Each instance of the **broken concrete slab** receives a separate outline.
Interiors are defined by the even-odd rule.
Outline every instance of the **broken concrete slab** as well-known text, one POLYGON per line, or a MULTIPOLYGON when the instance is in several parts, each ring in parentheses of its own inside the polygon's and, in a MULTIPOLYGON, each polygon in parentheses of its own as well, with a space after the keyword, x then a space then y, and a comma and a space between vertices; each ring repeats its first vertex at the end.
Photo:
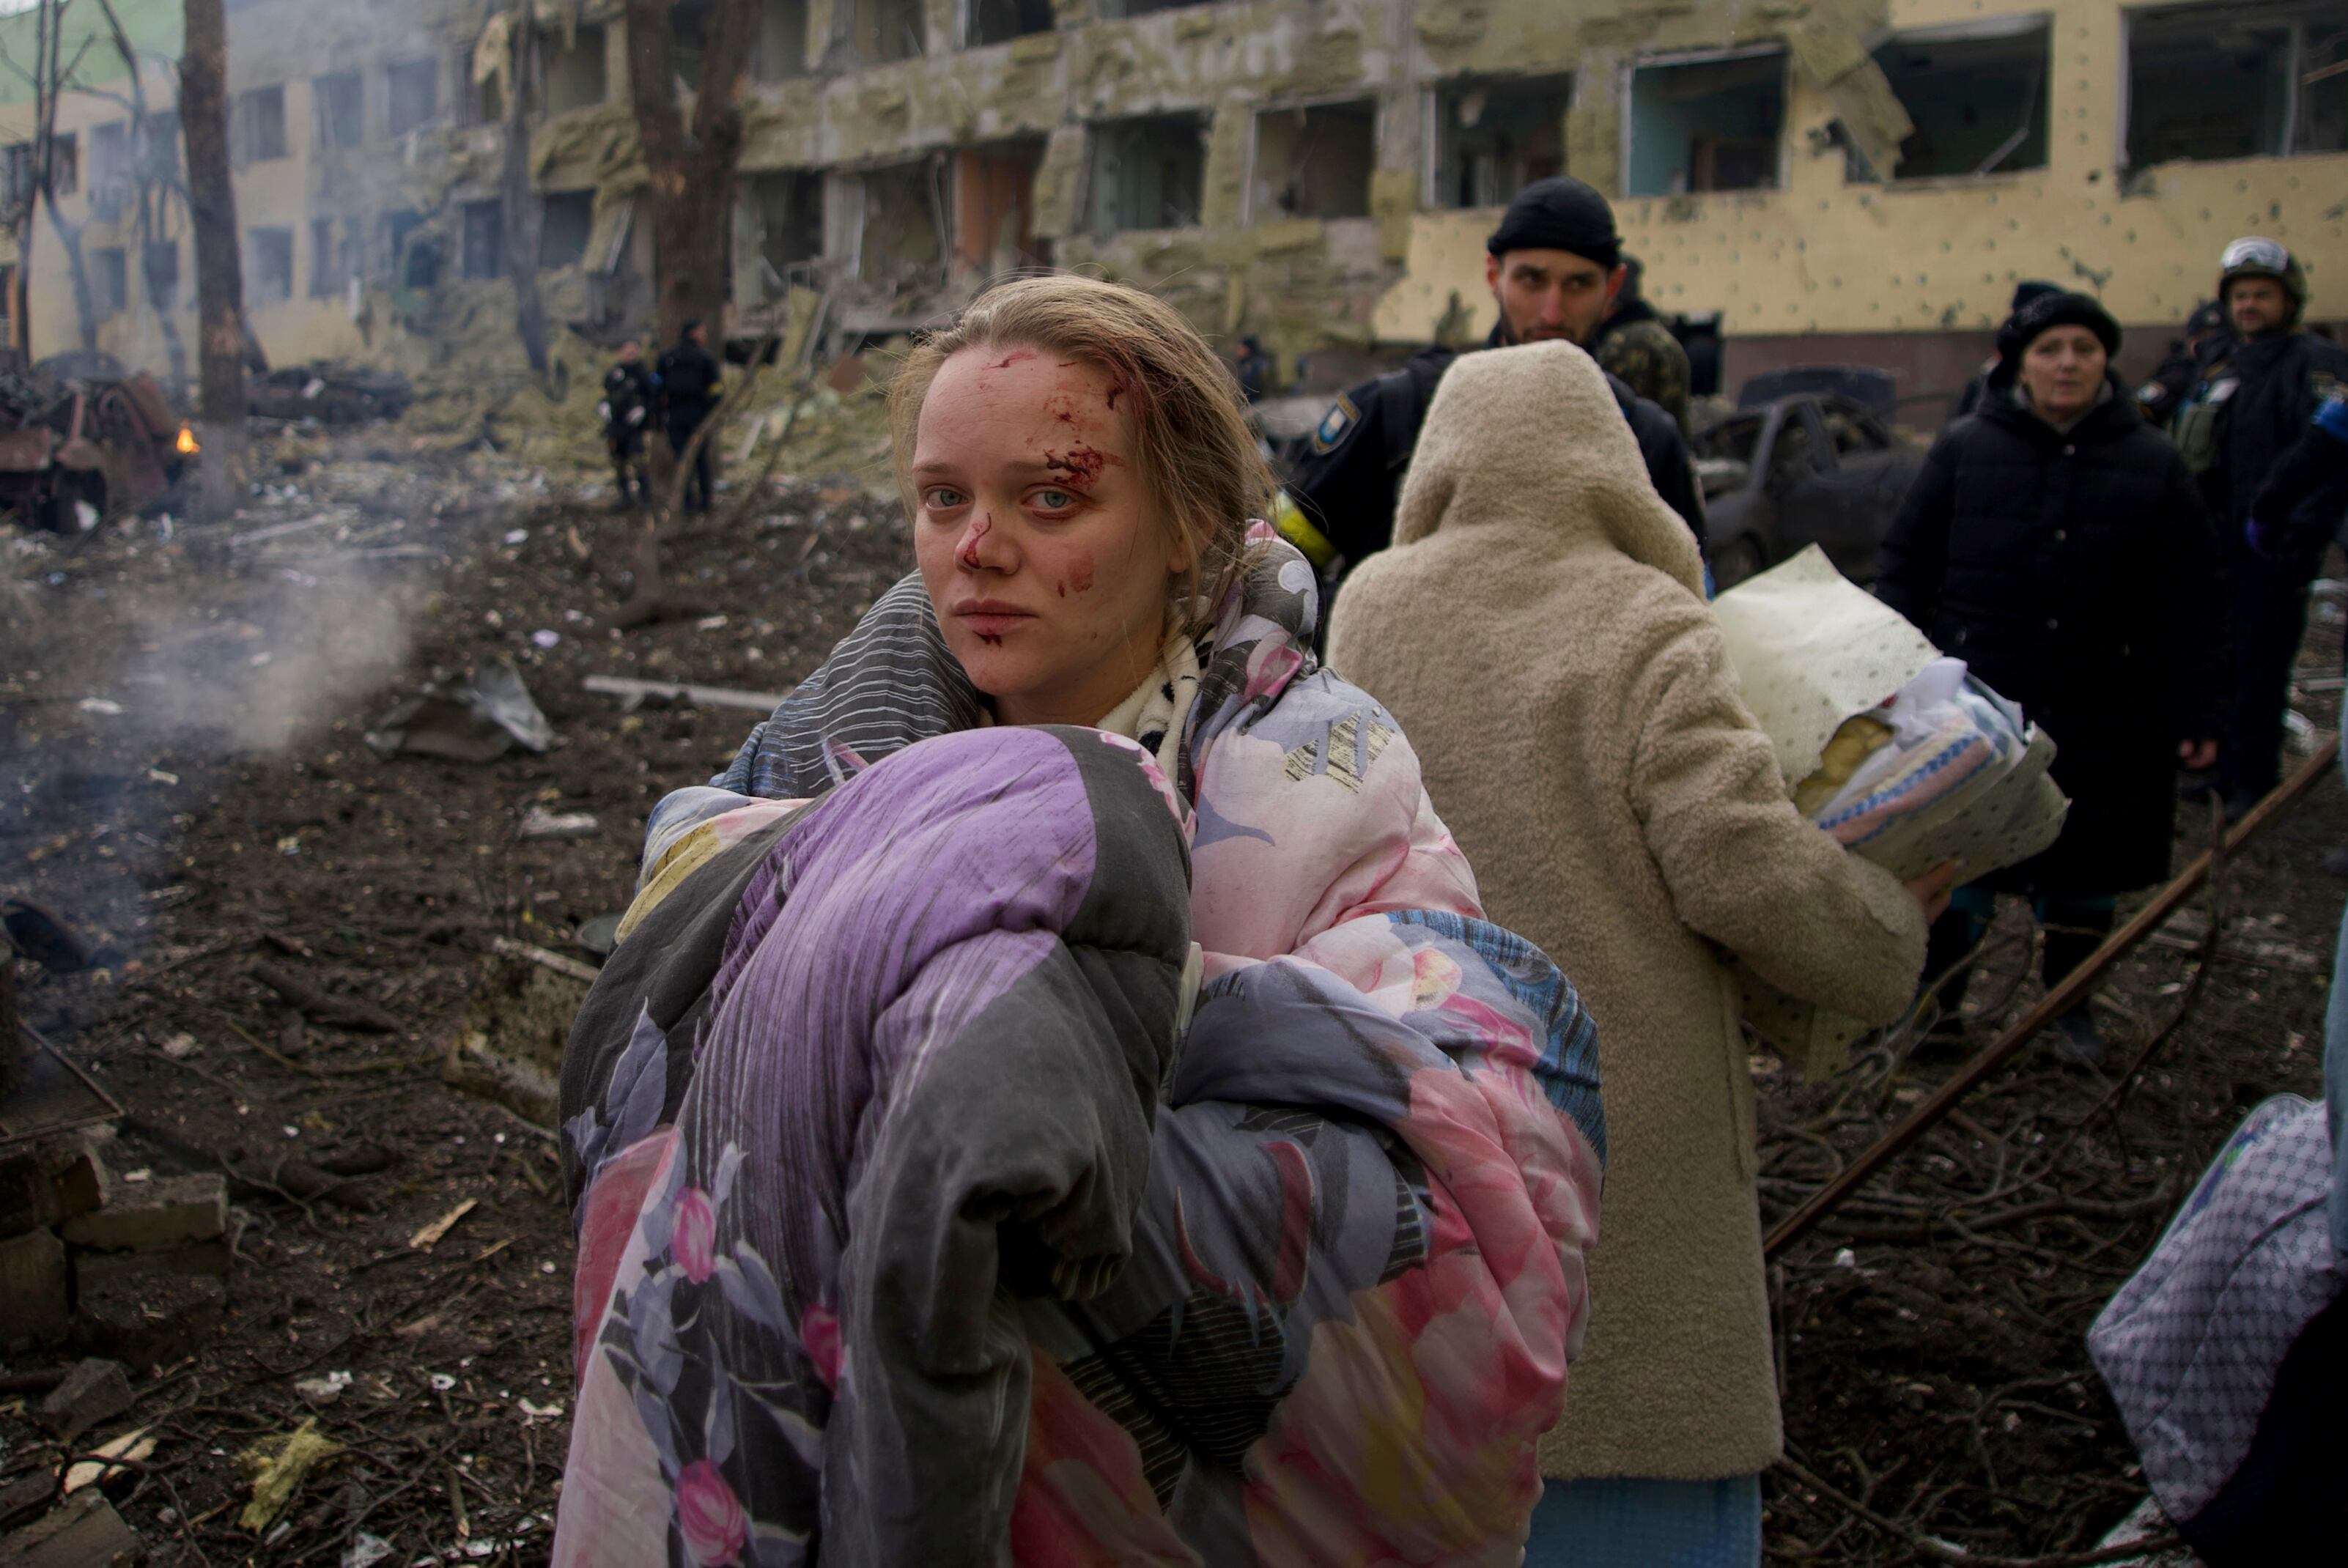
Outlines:
POLYGON ((0 1561, 16 1568, 129 1568, 146 1554, 143 1541, 124 1521, 97 1488, 84 1488, 39 1521, 0 1539, 0 1561))
POLYGON ((63 1382, 44 1398, 35 1412, 36 1419, 63 1443, 71 1446, 76 1439, 95 1425, 128 1411, 135 1399, 123 1365, 111 1359, 88 1357, 71 1368, 63 1382))
POLYGON ((218 1278, 206 1275, 151 1275, 114 1277, 83 1288, 72 1328, 76 1342, 89 1350, 144 1369, 170 1365, 192 1354, 210 1339, 225 1312, 226 1289, 218 1278))
POLYGON ((68 1220, 61 1230, 65 1240, 77 1245, 118 1251, 159 1251, 221 1236, 226 1230, 228 1197, 226 1179, 214 1172, 160 1180, 137 1187, 122 1186, 106 1207, 68 1220))
POLYGON ((115 1251, 74 1248, 71 1260, 77 1300, 99 1286, 117 1279, 176 1275, 202 1275, 224 1278, 231 1271, 233 1258, 225 1238, 215 1238, 156 1251, 115 1251))
POLYGON ((77 1132, 12 1148, 0 1160, 0 1235, 16 1235, 36 1229, 57 1226, 68 1219, 102 1206, 110 1195, 112 1184, 89 1134, 77 1132))
POLYGON ((0 1346, 13 1349, 29 1343, 52 1343, 64 1337, 70 1325, 67 1262, 63 1245, 53 1231, 39 1229, 0 1242, 0 1346))

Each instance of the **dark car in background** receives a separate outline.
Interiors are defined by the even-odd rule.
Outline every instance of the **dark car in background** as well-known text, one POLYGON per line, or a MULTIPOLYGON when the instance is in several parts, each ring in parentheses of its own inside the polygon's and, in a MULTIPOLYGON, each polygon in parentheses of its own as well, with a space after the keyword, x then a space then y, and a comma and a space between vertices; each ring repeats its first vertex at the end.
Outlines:
POLYGON ((1746 384, 1737 409, 1702 426, 1689 440, 1705 497, 1708 538, 1715 586, 1724 590, 1815 544, 1821 547, 1843 575, 1862 585, 1873 579, 1877 548, 1922 462, 1921 451, 1894 433, 1869 384, 1784 373, 1746 384), (1784 390, 1788 381, 1831 384, 1836 390, 1784 390))

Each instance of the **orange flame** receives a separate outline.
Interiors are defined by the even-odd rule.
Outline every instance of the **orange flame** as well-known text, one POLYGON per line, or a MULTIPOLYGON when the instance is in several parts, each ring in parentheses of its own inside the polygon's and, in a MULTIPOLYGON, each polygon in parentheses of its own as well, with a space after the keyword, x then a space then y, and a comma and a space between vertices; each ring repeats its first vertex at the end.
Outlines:
POLYGON ((200 454, 201 448, 191 426, 183 425, 176 441, 176 446, 179 453, 185 456, 194 456, 200 454))

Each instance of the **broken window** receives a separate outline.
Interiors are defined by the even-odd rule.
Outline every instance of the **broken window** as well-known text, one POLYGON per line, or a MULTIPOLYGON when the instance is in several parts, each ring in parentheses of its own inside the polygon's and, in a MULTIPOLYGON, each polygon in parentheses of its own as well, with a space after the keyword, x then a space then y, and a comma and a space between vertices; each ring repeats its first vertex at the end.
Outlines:
POLYGON ((175 109, 149 113, 143 122, 138 143, 139 175, 145 179, 169 181, 177 176, 180 168, 181 130, 180 115, 175 109))
POLYGON ((504 275, 503 241, 504 235, 503 205, 498 198, 464 202, 461 214, 461 262, 463 278, 475 281, 495 279, 504 275))
POLYGON ((926 7, 923 0, 853 0, 854 44, 858 58, 869 64, 919 57, 926 49, 926 7))
POLYGON ((1626 112, 1624 190, 1631 197, 1772 189, 1778 183, 1779 143, 1785 117, 1787 62, 1784 50, 1772 46, 1640 66, 1634 68, 1626 112))
POLYGON ((90 172, 89 195, 93 217, 107 222, 118 220, 131 184, 129 123, 118 121, 97 126, 90 131, 90 172))
POLYGON ((861 280, 869 284, 919 287, 941 276, 947 251, 942 160, 924 159, 869 171, 860 178, 864 194, 859 270, 861 280))
POLYGON ((313 261, 309 292, 311 298, 328 299, 341 296, 362 268, 362 231, 359 220, 347 220, 342 222, 338 244, 335 220, 325 217, 312 220, 311 232, 313 261))
MULTIPOLYGON (((1874 52, 1874 58, 1916 128, 1903 143, 1894 178, 1900 179, 1978 175, 2045 167, 2047 157, 2047 76, 2051 29, 2042 17, 2016 17, 2001 24, 1963 26, 1900 35, 1874 52)), ((1878 177, 1854 148, 1849 154, 1848 177, 1861 180, 1878 177)))
POLYGON ((410 210, 386 213, 383 220, 386 243, 386 275, 394 287, 427 291, 438 285, 441 262, 440 242, 437 237, 422 232, 425 221, 419 213, 410 210))
POLYGON ((176 312, 180 307, 180 248, 177 241, 158 241, 146 244, 142 257, 142 275, 149 303, 159 313, 176 312))
POLYGON ((1189 227, 1199 223, 1204 169, 1204 123, 1199 116, 1179 115, 1142 118, 1106 123, 1094 128, 1088 186, 1091 230, 1103 238, 1121 231, 1189 227))
POLYGON ((251 163, 285 159, 288 155, 283 87, 280 85, 252 89, 238 96, 235 111, 237 148, 242 162, 251 163))
POLYGON ((817 171, 785 170, 750 176, 747 185, 747 220, 757 226, 759 257, 764 268, 758 297, 774 297, 791 284, 795 268, 803 272, 822 256, 824 241, 824 177, 817 171))
POLYGON ((36 192, 37 172, 35 144, 29 142, 10 144, 0 156, 0 206, 13 211, 31 201, 36 192))
POLYGON ((1020 36, 1051 31, 1056 24, 1051 0, 970 0, 968 45, 975 46, 1003 43, 1020 36))
POLYGON ((955 155, 953 231, 956 263, 991 276, 1048 263, 1047 242, 1039 241, 1032 234, 1034 182, 1045 149, 1042 138, 1031 138, 961 150, 955 155))
POLYGON ((1264 111, 1257 115, 1251 216, 1258 222, 1278 218, 1337 219, 1366 217, 1369 212, 1371 178, 1375 162, 1375 104, 1361 102, 1264 111))
POLYGON ((356 71, 344 71, 318 77, 313 82, 313 103, 321 149, 354 149, 364 140, 362 79, 356 71))
POLYGON ((245 272, 252 303, 260 306, 283 302, 292 298, 294 272, 294 237, 292 229, 272 227, 251 229, 247 237, 245 272))
POLYGON ((545 271, 578 265, 584 260, 593 228, 594 193, 590 190, 549 192, 544 199, 540 236, 539 266, 545 271))
POLYGON ((1503 206, 1529 182, 1564 173, 1564 119, 1571 103, 1572 77, 1565 75, 1456 84, 1438 94, 1435 203, 1439 206, 1462 209, 1503 206))
POLYGON ((389 66, 386 71, 387 133, 396 138, 434 120, 438 114, 438 62, 427 58, 389 66))
POLYGON ((50 185, 56 196, 62 197, 75 193, 79 188, 79 162, 77 136, 72 132, 60 132, 52 136, 50 151, 50 185))
POLYGON ((91 281, 95 313, 101 320, 121 313, 129 305, 126 251, 121 247, 101 247, 91 251, 93 264, 91 281))
POLYGON ((778 81, 806 75, 807 36, 808 28, 807 0, 769 0, 761 9, 758 36, 754 48, 753 75, 759 81, 778 81))
POLYGON ((2127 12, 2127 164, 2138 168, 2172 160, 2208 160, 2348 150, 2348 4, 2309 6, 2232 5, 2127 12))
POLYGON ((707 29, 714 0, 676 0, 671 12, 671 65, 673 76, 689 88, 697 87, 702 77, 707 54, 707 29))
POLYGON ((562 34, 548 33, 541 39, 541 104, 547 113, 557 114, 602 104, 607 97, 607 71, 605 29, 599 26, 580 26, 567 46, 562 34))

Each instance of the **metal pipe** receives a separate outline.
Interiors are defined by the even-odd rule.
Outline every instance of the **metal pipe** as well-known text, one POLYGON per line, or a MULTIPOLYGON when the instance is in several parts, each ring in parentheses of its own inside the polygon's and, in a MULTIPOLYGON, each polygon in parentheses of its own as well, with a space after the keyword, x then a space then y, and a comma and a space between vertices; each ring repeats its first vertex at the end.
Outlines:
MULTIPOLYGON (((2206 850, 2138 913, 1979 1054, 1966 1061, 1955 1074, 1766 1235, 1764 1258, 1774 1258, 1805 1235, 1878 1172, 1948 1114, 1962 1099, 1994 1073, 2045 1028, 2082 1000, 2114 965, 2179 909, 2208 877, 2214 856, 2206 850)), ((2337 748, 2327 743, 2286 783, 2272 791, 2226 833, 2224 852, 2230 856, 2303 796, 2334 764, 2337 748)))

